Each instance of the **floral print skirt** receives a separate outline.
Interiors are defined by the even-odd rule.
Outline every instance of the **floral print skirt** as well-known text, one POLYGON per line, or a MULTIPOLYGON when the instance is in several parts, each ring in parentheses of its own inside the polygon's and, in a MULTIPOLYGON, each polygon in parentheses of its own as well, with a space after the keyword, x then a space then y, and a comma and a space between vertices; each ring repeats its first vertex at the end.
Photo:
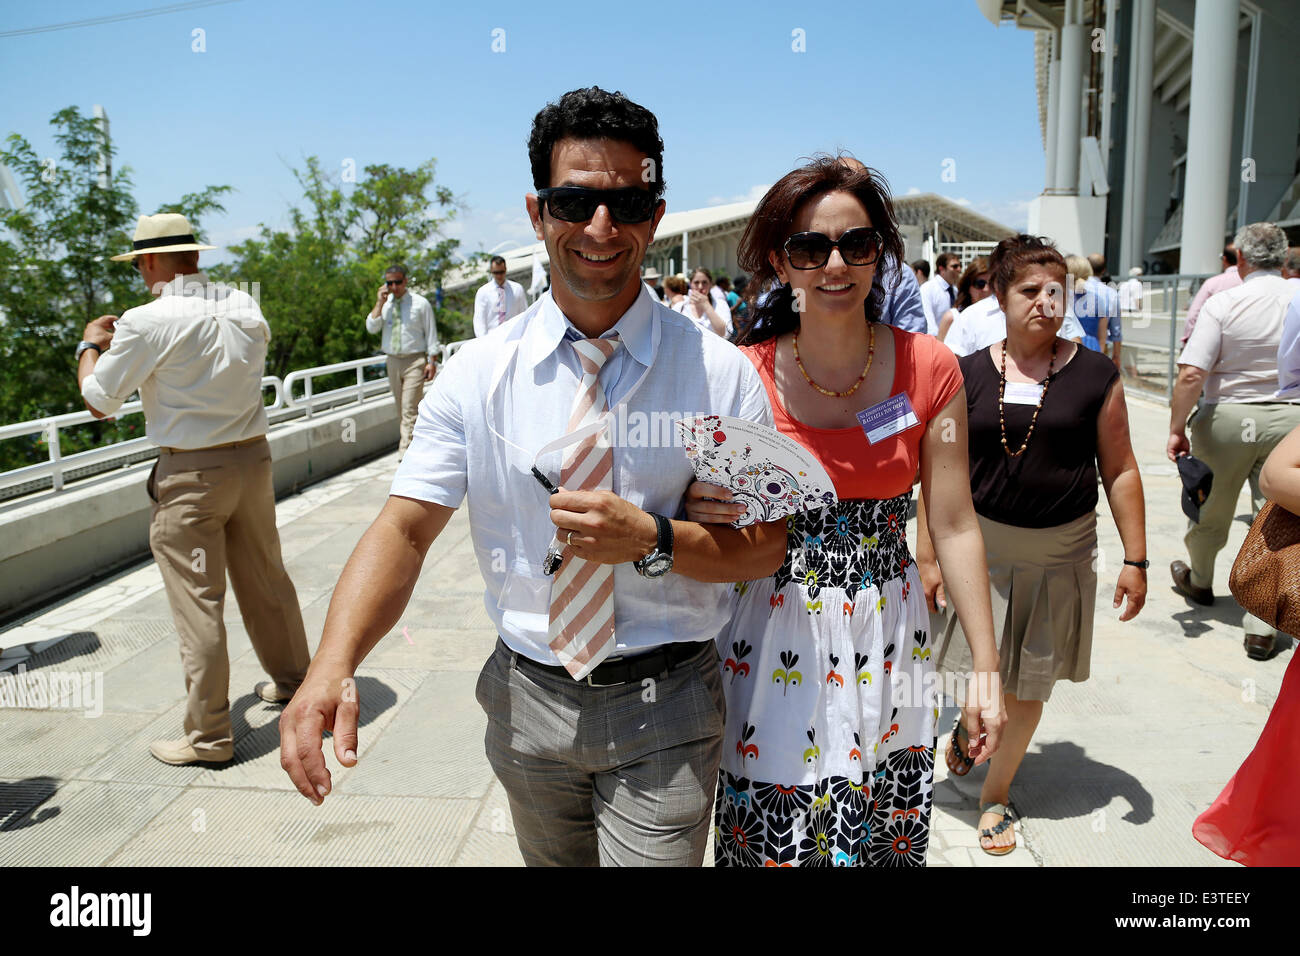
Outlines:
POLYGON ((718 643, 727 697, 727 724, 715 806, 715 864, 721 866, 924 866, 929 834, 939 696, 922 587, 904 537, 910 493, 890 500, 851 500, 789 518, 786 561, 773 577, 736 585, 736 611, 718 643))

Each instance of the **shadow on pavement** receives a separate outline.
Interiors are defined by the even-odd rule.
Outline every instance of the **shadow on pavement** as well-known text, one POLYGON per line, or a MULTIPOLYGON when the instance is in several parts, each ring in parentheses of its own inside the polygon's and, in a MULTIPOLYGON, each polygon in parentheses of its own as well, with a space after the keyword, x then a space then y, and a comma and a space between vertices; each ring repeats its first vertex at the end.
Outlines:
POLYGON ((13 782, 0 782, 0 831, 15 831, 39 824, 58 815, 61 811, 59 806, 47 807, 36 811, 37 807, 51 798, 57 790, 58 781, 50 777, 35 777, 13 782))
POLYGON ((56 666, 75 658, 92 654, 101 649, 103 645, 97 632, 82 631, 69 634, 61 639, 54 645, 21 661, 28 672, 41 668, 56 666))
MULTIPOLYGON (((235 758, 228 763, 207 765, 214 770, 251 761, 280 750, 280 733, 278 719, 256 727, 250 726, 247 715, 256 709, 272 710, 278 713, 283 709, 281 705, 268 704, 251 692, 231 702, 232 729, 235 740, 235 758)), ((360 710, 357 728, 363 728, 397 703, 397 695, 391 688, 375 677, 359 676, 356 680, 360 710)), ((324 736, 328 740, 331 735, 327 731, 324 736)))
POLYGON ((1057 820, 1080 817, 1109 805, 1113 798, 1121 797, 1131 808, 1122 818, 1125 822, 1141 825, 1154 817, 1153 797, 1137 778, 1120 768, 1090 759, 1078 744, 1066 741, 1044 744, 1038 752, 1031 751, 1026 754, 1012 787, 1012 801, 1019 804, 1029 816, 1057 820), (1082 787, 1070 786, 1071 782, 1087 783, 1082 787))

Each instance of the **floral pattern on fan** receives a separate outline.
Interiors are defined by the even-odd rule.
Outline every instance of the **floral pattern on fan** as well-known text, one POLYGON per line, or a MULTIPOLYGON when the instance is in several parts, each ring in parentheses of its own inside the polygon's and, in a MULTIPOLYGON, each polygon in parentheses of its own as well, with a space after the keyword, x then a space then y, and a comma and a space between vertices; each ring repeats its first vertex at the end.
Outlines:
POLYGON ((747 511, 731 525, 738 528, 758 522, 772 521, 803 511, 819 509, 835 504, 838 500, 831 479, 815 456, 801 445, 770 427, 730 416, 710 415, 676 421, 676 426, 697 480, 730 488, 734 501, 747 505, 747 511))

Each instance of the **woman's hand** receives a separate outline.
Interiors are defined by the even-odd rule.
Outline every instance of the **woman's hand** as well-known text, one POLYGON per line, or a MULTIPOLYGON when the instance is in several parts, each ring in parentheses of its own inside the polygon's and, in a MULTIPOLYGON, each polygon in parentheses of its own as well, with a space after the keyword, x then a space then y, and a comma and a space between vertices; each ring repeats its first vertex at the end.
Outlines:
POLYGON ((1145 603, 1147 590, 1147 576, 1145 570, 1131 565, 1124 565, 1119 577, 1113 601, 1113 608, 1120 608, 1123 597, 1127 596, 1127 605, 1120 618, 1121 622, 1131 620, 1140 612, 1145 603))
POLYGON ((927 607, 932 611, 937 612, 946 608, 947 604, 943 584, 942 574, 936 561, 925 561, 918 558, 917 564, 925 595, 927 607))
POLYGON ((1000 675, 998 669, 974 671, 969 675, 962 716, 968 739, 967 756, 974 760, 974 767, 987 762, 1000 746, 1007 719, 1003 698, 1000 675))
POLYGON ((746 513, 747 507, 743 504, 733 502, 730 490, 722 486, 696 481, 689 486, 686 497, 686 511, 688 520, 700 523, 731 523, 746 513))

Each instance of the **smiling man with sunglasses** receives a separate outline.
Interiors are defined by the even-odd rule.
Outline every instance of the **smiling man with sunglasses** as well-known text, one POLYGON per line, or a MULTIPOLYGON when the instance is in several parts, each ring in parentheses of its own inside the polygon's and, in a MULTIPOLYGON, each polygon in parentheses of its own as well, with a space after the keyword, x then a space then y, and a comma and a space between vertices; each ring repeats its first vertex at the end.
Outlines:
POLYGON ((705 414, 735 416, 771 426, 772 412, 757 372, 736 348, 655 301, 640 279, 642 260, 663 213, 662 144, 655 115, 621 95, 593 87, 567 93, 535 117, 528 145, 535 191, 525 197, 530 218, 549 255, 553 287, 523 314, 464 346, 427 393, 409 450, 381 515, 358 544, 335 591, 317 658, 281 722, 282 764, 302 793, 319 805, 331 783, 321 752, 321 729, 332 729, 336 755, 347 768, 356 764, 358 707, 352 675, 370 649, 396 624, 415 587, 425 554, 456 508, 468 498, 470 531, 486 587, 485 607, 500 638, 478 678, 476 694, 488 717, 486 755, 509 797, 519 849, 529 865, 697 865, 702 861, 723 739, 724 696, 714 641, 729 619, 731 582, 773 574, 785 554, 783 521, 738 528, 678 520, 694 471, 670 429, 621 426, 705 414))

